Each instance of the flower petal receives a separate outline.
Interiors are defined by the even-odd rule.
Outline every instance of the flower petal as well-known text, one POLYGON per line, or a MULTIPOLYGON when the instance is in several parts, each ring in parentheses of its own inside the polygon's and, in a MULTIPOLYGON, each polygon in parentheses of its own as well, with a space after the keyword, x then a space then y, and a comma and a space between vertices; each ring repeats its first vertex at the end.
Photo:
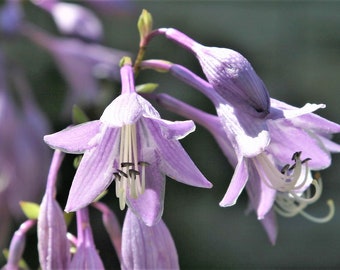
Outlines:
POLYGON ((176 121, 174 122, 161 119, 159 119, 153 118, 152 120, 158 124, 156 125, 159 125, 161 131, 164 138, 171 140, 177 140, 181 139, 185 137, 190 133, 194 131, 196 127, 195 126, 194 122, 192 120, 180 121, 176 121))
POLYGON ((256 211, 257 216, 259 220, 263 219, 270 210, 275 202, 276 192, 275 190, 267 186, 261 179, 262 176, 257 170, 251 159, 248 163, 249 177, 250 180, 247 183, 246 187, 247 193, 253 209, 256 211))
POLYGON ((278 228, 276 215, 274 210, 272 208, 264 217, 264 218, 260 220, 262 224, 262 225, 265 230, 270 241, 272 245, 275 245, 278 233, 278 228))
POLYGON ((248 180, 249 175, 248 174, 247 161, 243 157, 238 163, 235 169, 235 171, 229 186, 223 198, 219 204, 220 206, 225 207, 234 205, 245 186, 248 180))
POLYGON ((230 140, 234 145, 235 150, 238 155, 248 157, 253 157, 264 151, 270 142, 270 137, 265 120, 258 118, 252 117, 242 112, 241 108, 235 108, 226 103, 220 102, 217 107, 217 112, 223 126, 230 140))
POLYGON ((311 132, 307 132, 303 129, 294 127, 288 120, 278 120, 274 121, 268 121, 268 126, 270 130, 272 139, 269 150, 281 166, 291 162, 292 155, 296 152, 302 151, 301 159, 311 158, 308 164, 312 169, 316 170, 323 169, 331 165, 331 158, 330 154, 316 135, 311 132))
POLYGON ((143 121, 146 126, 148 131, 149 137, 153 139, 153 143, 161 159, 161 163, 160 166, 162 171, 167 175, 177 181, 190 185, 198 187, 210 188, 212 185, 202 174, 193 162, 181 145, 177 140, 169 140, 163 137, 162 131, 158 124, 158 121, 154 121, 149 118, 144 118, 143 121))
POLYGON ((66 236, 67 230, 66 225, 64 219, 63 213, 59 205, 55 200, 50 194, 46 194, 43 198, 40 208, 40 211, 38 219, 38 243, 39 259, 42 269, 67 269, 70 261, 69 244, 66 236))
POLYGON ((115 169, 113 168, 115 158, 119 157, 119 138, 117 139, 119 133, 119 129, 106 127, 102 129, 101 134, 100 133, 101 138, 98 138, 98 145, 95 147, 85 151, 83 157, 75 175, 70 191, 67 203, 65 209, 68 212, 77 210, 89 204, 106 189, 113 179, 112 177, 115 169))
POLYGON ((63 130, 53 134, 44 136, 44 140, 48 145, 54 149, 59 149, 64 152, 68 153, 79 154, 84 152, 94 146, 90 144, 91 139, 96 136, 96 135, 100 130, 101 122, 97 120, 96 121, 92 121, 82 124, 67 128, 63 130))
POLYGON ((179 269, 178 256, 174 242, 170 233, 164 222, 161 220, 155 225, 150 227, 145 225, 142 221, 129 210, 128 210, 124 221, 122 237, 122 269, 179 269))
POLYGON ((163 212, 164 206, 165 182, 165 175, 160 172, 159 167, 160 159, 156 156, 155 149, 143 149, 143 160, 147 161, 149 164, 145 169, 145 179, 145 189, 144 193, 140 195, 137 199, 132 199, 128 194, 127 199, 128 205, 135 214, 142 219, 144 223, 148 226, 152 226, 159 222, 163 212))

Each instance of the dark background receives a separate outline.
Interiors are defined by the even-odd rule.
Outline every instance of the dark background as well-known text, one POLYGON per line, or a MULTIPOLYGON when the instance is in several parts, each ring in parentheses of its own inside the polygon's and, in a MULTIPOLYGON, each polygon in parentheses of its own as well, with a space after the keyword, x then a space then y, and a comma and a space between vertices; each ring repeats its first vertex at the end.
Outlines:
MULTIPOLYGON (((334 1, 132 1, 133 7, 129 14, 104 16, 100 15, 105 27, 105 45, 137 53, 139 36, 136 26, 137 19, 143 7, 153 14, 154 28, 171 27, 179 29, 204 45, 229 48, 239 51, 249 60, 266 85, 271 96, 296 106, 301 106, 308 102, 326 104, 327 108, 317 113, 339 124, 340 46, 340 2, 334 1)), ((203 174, 215 185, 210 191, 186 186, 168 178, 165 202, 164 219, 171 231, 176 244, 182 269, 280 269, 289 268, 340 269, 340 200, 339 193, 340 155, 334 155, 333 165, 322 173, 324 192, 318 203, 306 210, 316 216, 327 215, 326 199, 331 198, 335 201, 336 213, 332 221, 326 224, 315 224, 299 216, 290 219, 279 217, 279 234, 276 246, 272 247, 254 213, 246 216, 247 196, 242 194, 237 204, 230 208, 221 208, 218 204, 225 192, 231 178, 233 171, 210 135, 202 127, 197 127, 197 131, 181 141, 203 174)), ((54 124, 54 129, 59 130, 68 124, 58 114, 66 87, 51 58, 48 54, 28 42, 22 41, 14 47, 6 49, 11 53, 19 53, 17 61, 25 67, 40 104, 54 124), (53 92, 45 89, 52 84, 53 92)), ((159 74, 152 71, 145 71, 140 74, 137 83, 156 82, 161 84, 157 91, 171 94, 212 113, 215 109, 202 95, 166 74, 159 74)), ((149 46, 146 58, 159 58, 182 64, 201 74, 197 60, 181 48, 162 37, 157 37, 149 46)), ((117 261, 114 255, 110 255, 113 251, 102 228, 100 217, 97 212, 91 210, 91 214, 97 246, 103 256, 107 269, 117 267, 117 261)), ((25 7, 28 19, 53 33, 57 33, 50 16, 26 2, 25 7)), ((73 157, 68 157, 64 163, 59 197, 61 204, 65 203, 67 192, 74 172, 70 163, 73 157)), ((32 232, 28 241, 28 250, 25 255, 28 261, 33 257, 36 239, 32 232)), ((123 213, 119 213, 117 200, 110 194, 105 199, 123 221, 123 213)), ((181 118, 160 109, 161 116, 172 120, 181 118)), ((37 267, 37 261, 31 260, 32 269, 37 267)), ((340 143, 340 136, 335 136, 335 141, 340 143)))

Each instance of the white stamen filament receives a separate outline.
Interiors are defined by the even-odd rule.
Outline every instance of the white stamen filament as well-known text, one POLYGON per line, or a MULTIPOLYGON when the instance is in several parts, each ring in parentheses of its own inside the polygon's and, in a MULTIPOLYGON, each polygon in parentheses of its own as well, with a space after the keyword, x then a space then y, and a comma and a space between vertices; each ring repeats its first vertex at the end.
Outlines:
POLYGON ((254 163, 258 171, 263 173, 261 176, 261 178, 265 184, 269 187, 282 192, 289 192, 293 190, 296 190, 304 186, 308 178, 309 169, 306 161, 303 165, 298 154, 294 154, 295 165, 289 167, 289 166, 285 168, 284 172, 280 172, 275 165, 265 153, 262 153, 254 158, 254 163), (303 180, 299 181, 303 176, 303 180), (300 181, 299 185, 296 184, 300 181))
POLYGON ((315 190, 313 195, 311 197, 311 189, 309 188, 300 196, 293 192, 278 193, 276 197, 274 208, 277 213, 285 217, 293 217, 298 214, 300 214, 309 220, 318 223, 324 223, 330 221, 334 215, 335 211, 334 204, 332 200, 328 200, 327 203, 329 207, 329 213, 324 217, 319 218, 311 215, 305 212, 304 209, 309 205, 315 202, 319 199, 322 192, 322 181, 320 177, 318 180, 313 180, 312 184, 315 190))
POLYGON ((129 192, 130 196, 135 199, 144 192, 145 188, 145 166, 145 162, 138 162, 138 151, 137 142, 136 127, 134 123, 129 125, 125 125, 121 128, 120 143, 120 162, 119 167, 114 175, 115 176, 116 190, 116 195, 119 200, 120 209, 123 210, 126 204, 127 192, 129 192), (139 165, 143 163, 141 170, 140 174, 139 165))

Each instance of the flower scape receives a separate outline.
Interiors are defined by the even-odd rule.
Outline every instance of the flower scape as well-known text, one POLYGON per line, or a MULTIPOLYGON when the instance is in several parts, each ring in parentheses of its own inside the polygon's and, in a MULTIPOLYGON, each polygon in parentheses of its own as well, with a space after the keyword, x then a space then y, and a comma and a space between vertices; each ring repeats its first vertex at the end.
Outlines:
MULTIPOLYGON (((9 243, 3 269, 29 269, 25 256, 27 236, 36 229, 38 262, 41 269, 110 269, 97 246, 98 215, 102 218, 101 226, 121 269, 180 269, 181 256, 163 215, 166 211, 166 183, 171 181, 186 188, 202 188, 201 195, 209 192, 216 180, 203 173, 193 160, 181 139, 189 140, 198 125, 209 133, 233 170, 232 178, 222 180, 226 190, 216 207, 235 207, 245 190, 248 202, 248 213, 253 212, 267 234, 269 245, 278 245, 278 225, 281 217, 291 218, 299 215, 315 223, 325 223, 331 221, 335 213, 334 201, 327 198, 324 216, 313 215, 308 207, 319 203, 323 190, 321 171, 331 166, 333 153, 340 153, 340 145, 331 139, 333 135, 340 132, 340 125, 318 115, 316 111, 326 108, 324 104, 307 103, 300 108, 271 97, 270 92, 249 61, 240 53, 232 49, 206 46, 174 28, 154 28, 151 14, 143 9, 137 24, 140 40, 137 54, 102 46, 103 28, 100 21, 89 7, 55 0, 35 1, 29 2, 52 18, 62 37, 54 36, 25 19, 23 2, 8 0, 2 7, 0 17, 1 35, 9 39, 16 38, 26 39, 50 54, 69 87, 61 114, 69 124, 53 132, 35 100, 23 71, 8 59, 0 49, 0 227, 0 244, 9 243), (161 91, 153 83, 135 84, 148 70, 154 75, 167 76, 182 83, 203 96, 214 107, 214 114, 161 91), (152 59, 147 52, 150 44, 160 35, 180 46, 196 60, 202 72, 201 76, 184 66, 165 59, 152 59), (118 84, 120 89, 116 96, 105 97, 103 102, 98 91, 100 80, 118 84), (74 179, 63 179, 62 167, 72 159, 73 163, 74 179), (27 168, 43 171, 43 163, 51 163, 45 182, 27 168), (21 224, 10 238, 7 226, 14 219, 21 220, 21 224), (61 188, 68 180, 69 188, 65 203, 60 201, 61 188), (97 117, 90 118, 86 113, 89 106, 100 110, 97 117), (173 121, 163 118, 164 110, 177 118, 173 121), (15 100, 18 96, 23 108, 18 114, 15 100), (17 92, 14 96, 9 89, 13 84, 17 92), (101 101, 107 105, 102 110, 101 101), (20 211, 26 215, 24 221, 20 211), (30 164, 22 165, 23 160, 30 164)), ((88 1, 93 7, 102 8, 103 3, 88 1)), ((201 203, 187 200, 181 204, 201 203)), ((113 9, 127 8, 118 4, 113 9)))

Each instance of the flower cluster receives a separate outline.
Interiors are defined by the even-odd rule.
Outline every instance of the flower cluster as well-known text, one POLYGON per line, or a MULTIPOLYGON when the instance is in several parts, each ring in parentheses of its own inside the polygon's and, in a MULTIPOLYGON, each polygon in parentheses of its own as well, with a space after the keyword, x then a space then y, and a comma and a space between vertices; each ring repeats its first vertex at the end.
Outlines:
POLYGON ((105 269, 104 261, 96 247, 96 232, 91 223, 92 210, 96 209, 102 214, 102 222, 122 269, 179 269, 180 264, 174 240, 163 219, 165 200, 165 189, 167 177, 189 186, 210 189, 212 185, 195 164, 179 140, 195 132, 195 122, 209 131, 235 171, 219 206, 226 207, 234 205, 245 188, 249 199, 249 211, 254 211, 265 230, 271 243, 276 244, 278 232, 276 213, 289 218, 299 214, 310 220, 321 223, 331 220, 334 214, 334 202, 328 199, 329 213, 323 217, 316 217, 306 212, 308 206, 318 201, 322 194, 322 181, 319 171, 331 166, 331 153, 340 153, 340 145, 331 140, 333 134, 340 132, 339 125, 315 114, 316 110, 325 108, 324 104, 307 104, 300 109, 270 97, 266 86, 247 59, 238 52, 230 49, 203 46, 178 30, 170 28, 152 29, 152 16, 144 9, 139 19, 140 47, 134 63, 131 59, 132 54, 100 45, 104 34, 101 22, 93 12, 78 4, 51 0, 30 2, 50 14, 63 37, 55 37, 25 20, 21 3, 8 0, 2 9, 0 20, 1 33, 7 37, 15 35, 26 38, 48 52, 54 60, 69 88, 62 115, 69 116, 71 105, 76 103, 85 108, 89 105, 100 108, 98 76, 121 83, 121 91, 95 120, 90 120, 84 112, 76 106, 73 111, 73 124, 69 117, 66 129, 47 135, 50 128, 35 102, 23 72, 17 67, 11 69, 11 76, 6 74, 8 64, 0 53, 0 123, 8 122, 7 129, 0 128, 0 237, 7 233, 4 224, 17 209, 19 200, 26 200, 20 204, 28 219, 22 223, 10 242, 5 269, 29 269, 23 259, 26 235, 33 227, 37 228, 39 262, 41 269, 105 269), (215 106, 216 114, 211 114, 164 93, 157 93, 153 84, 136 85, 135 80, 147 69, 165 72, 203 94, 215 106), (148 44, 158 35, 163 35, 186 49, 196 57, 206 78, 202 78, 183 66, 166 60, 144 59, 148 44), (65 153, 75 155, 76 170, 63 212, 59 199, 58 179, 65 153), (44 171, 43 163, 50 160, 44 142, 54 151, 41 204, 27 203, 42 197, 36 186, 41 186, 40 178, 45 175, 30 173, 44 171), (16 113, 15 105, 6 83, 9 79, 13 80, 23 107, 21 119, 16 113), (189 120, 168 121, 162 118, 152 103, 189 120), (115 205, 108 205, 104 199, 115 194, 120 211, 126 211, 122 227, 114 211, 115 205), (70 221, 75 223, 76 232, 69 225, 70 221), (13 136, 13 133, 27 136, 13 136))

